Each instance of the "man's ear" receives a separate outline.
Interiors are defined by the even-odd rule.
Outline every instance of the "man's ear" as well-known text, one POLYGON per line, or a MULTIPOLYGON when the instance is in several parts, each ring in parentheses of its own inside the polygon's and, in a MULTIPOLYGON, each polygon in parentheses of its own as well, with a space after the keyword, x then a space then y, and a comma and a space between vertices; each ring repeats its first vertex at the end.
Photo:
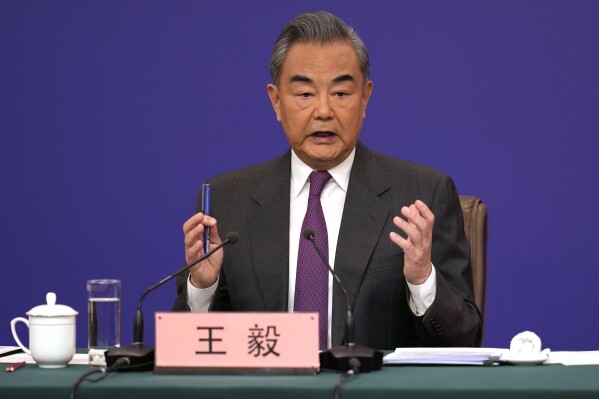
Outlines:
POLYGON ((368 81, 364 88, 363 94, 362 97, 362 112, 363 116, 361 117, 365 118, 366 116, 366 109, 373 90, 373 85, 372 81, 368 81))
POLYGON ((281 122, 280 109, 280 98, 278 88, 273 84, 271 83, 267 85, 267 92, 276 115, 278 121, 281 122))

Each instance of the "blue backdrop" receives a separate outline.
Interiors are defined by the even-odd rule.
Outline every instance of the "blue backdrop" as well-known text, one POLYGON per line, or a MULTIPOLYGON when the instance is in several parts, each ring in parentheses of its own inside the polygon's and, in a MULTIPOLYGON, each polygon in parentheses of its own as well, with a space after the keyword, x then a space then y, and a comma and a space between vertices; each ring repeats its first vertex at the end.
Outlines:
MULTIPOLYGON (((78 310, 78 347, 86 346, 85 281, 90 278, 120 278, 123 282, 123 344, 131 343, 134 307, 142 290, 183 265, 182 224, 193 212, 197 190, 202 180, 224 171, 270 159, 288 148, 266 94, 269 56, 276 37, 288 20, 304 11, 323 9, 336 13, 361 34, 370 51, 374 89, 361 138, 372 149, 439 168, 454 177, 460 193, 480 196, 489 206, 490 218, 486 345, 506 347, 514 334, 527 329, 538 333, 547 347, 565 350, 599 349, 599 321, 596 317, 599 247, 597 134, 599 130, 599 2, 591 1, 370 1, 319 2, 243 1, 0 1, 0 6, 0 213, 0 346, 13 344, 8 321, 44 301, 46 291, 56 291, 59 301, 78 310)), ((147 342, 153 342, 153 311, 169 310, 176 294, 173 282, 150 295, 145 303, 147 342)))

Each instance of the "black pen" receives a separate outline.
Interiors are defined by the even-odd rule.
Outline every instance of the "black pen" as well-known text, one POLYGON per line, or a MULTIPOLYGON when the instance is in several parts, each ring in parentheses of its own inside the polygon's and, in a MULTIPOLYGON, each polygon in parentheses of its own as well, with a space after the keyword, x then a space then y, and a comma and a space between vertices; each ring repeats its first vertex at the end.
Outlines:
POLYGON ((26 365, 26 362, 24 361, 20 362, 18 362, 9 366, 6 368, 6 372, 13 372, 18 370, 26 365))

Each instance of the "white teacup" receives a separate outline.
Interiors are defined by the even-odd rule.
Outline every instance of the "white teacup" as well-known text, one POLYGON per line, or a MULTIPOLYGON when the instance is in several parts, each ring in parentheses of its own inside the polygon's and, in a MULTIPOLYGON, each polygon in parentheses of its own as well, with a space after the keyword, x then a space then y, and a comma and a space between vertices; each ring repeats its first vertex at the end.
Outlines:
POLYGON ((14 339, 19 346, 25 353, 30 354, 39 367, 46 368, 58 368, 65 367, 75 354, 76 342, 76 316, 78 312, 67 306, 56 304, 56 293, 49 292, 46 296, 47 305, 36 306, 27 313, 29 320, 21 317, 17 317, 11 321, 11 328, 14 339), (23 345, 17 335, 15 327, 18 322, 22 322, 28 325, 30 349, 23 345))

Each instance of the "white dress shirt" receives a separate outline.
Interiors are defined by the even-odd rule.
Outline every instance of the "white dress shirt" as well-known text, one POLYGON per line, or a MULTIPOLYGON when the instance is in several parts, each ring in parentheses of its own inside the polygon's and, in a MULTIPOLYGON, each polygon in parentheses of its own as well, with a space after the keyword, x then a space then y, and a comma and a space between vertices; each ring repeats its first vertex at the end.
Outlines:
MULTIPOLYGON (((307 207, 309 192, 309 175, 314 170, 301 161, 292 150, 291 157, 290 219, 289 244, 289 278, 288 309, 292 313, 294 305, 296 274, 299 243, 301 228, 307 207)), ((334 267, 336 250, 342 215, 352 167, 355 155, 355 148, 347 159, 340 164, 328 171, 332 177, 325 186, 321 195, 321 203, 327 227, 329 246, 329 264, 334 267)), ((423 315, 433 302, 436 294, 436 272, 434 266, 431 274, 425 283, 418 285, 408 284, 410 292, 409 306, 413 313, 418 316, 423 315)), ((201 289, 194 287, 188 278, 187 286, 188 294, 188 304, 192 311, 208 311, 212 299, 216 291, 218 281, 209 288, 201 289)), ((329 276, 328 318, 329 322, 328 341, 330 346, 331 338, 333 277, 329 276)))

